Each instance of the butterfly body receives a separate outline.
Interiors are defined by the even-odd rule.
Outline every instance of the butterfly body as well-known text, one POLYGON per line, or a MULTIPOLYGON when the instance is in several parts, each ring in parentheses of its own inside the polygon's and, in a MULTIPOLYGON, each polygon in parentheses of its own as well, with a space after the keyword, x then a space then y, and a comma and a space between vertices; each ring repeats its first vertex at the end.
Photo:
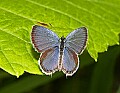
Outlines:
POLYGON ((35 25, 32 30, 31 37, 33 44, 35 48, 38 52, 41 52, 41 55, 39 60, 39 64, 42 71, 44 73, 47 75, 50 75, 55 72, 59 70, 59 71, 63 71, 66 75, 67 76, 72 76, 77 70, 79 66, 79 61, 78 54, 82 52, 85 48, 87 40, 87 29, 85 27, 79 28, 70 33, 65 39, 63 35, 59 40, 59 38, 55 33, 50 30, 46 28, 41 26, 35 25))
POLYGON ((64 46, 65 39, 63 35, 60 40, 61 40, 60 43, 60 51, 59 64, 59 71, 61 71, 62 67, 62 59, 64 46))

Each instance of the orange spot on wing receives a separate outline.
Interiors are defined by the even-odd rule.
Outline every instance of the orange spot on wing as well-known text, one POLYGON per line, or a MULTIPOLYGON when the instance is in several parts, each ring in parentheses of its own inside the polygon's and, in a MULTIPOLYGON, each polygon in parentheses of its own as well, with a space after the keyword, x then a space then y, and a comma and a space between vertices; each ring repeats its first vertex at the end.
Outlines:
POLYGON ((54 49, 49 49, 44 52, 42 54, 40 58, 40 62, 42 63, 44 59, 45 59, 49 52, 50 52, 54 49))
POLYGON ((74 60, 77 66, 78 62, 78 57, 76 53, 74 51, 70 50, 72 54, 74 60))

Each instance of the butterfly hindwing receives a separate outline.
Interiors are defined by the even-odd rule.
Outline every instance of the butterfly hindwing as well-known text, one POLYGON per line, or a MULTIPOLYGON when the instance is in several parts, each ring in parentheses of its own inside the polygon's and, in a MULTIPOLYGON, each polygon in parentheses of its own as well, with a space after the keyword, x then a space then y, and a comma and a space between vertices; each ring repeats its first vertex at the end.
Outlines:
POLYGON ((53 73, 58 70, 58 66, 59 56, 59 47, 55 47, 50 49, 49 49, 42 53, 39 61, 40 67, 42 70, 42 72, 46 74, 47 75, 49 75, 53 73))
POLYGON ((76 71, 78 68, 79 64, 78 60, 79 61, 77 54, 72 50, 70 50, 70 49, 66 47, 65 49, 64 47, 63 55, 62 66, 62 70, 66 75, 67 76, 72 76, 76 71))

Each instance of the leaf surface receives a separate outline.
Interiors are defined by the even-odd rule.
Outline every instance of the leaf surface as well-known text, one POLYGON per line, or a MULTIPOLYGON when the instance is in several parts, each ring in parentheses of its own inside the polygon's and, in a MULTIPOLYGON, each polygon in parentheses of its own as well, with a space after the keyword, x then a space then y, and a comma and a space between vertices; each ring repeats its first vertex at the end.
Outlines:
POLYGON ((113 1, 111 0, 98 1, 96 0, 58 0, 60 1, 54 0, 4 0, 4 2, 1 0, 0 7, 0 68, 1 68, 9 73, 18 77, 24 73, 24 71, 35 74, 42 74, 39 69, 37 60, 39 59, 39 54, 37 54, 34 50, 31 43, 30 39, 30 35, 32 28, 32 26, 36 24, 38 22, 43 22, 48 24, 52 24, 48 28, 52 30, 60 37, 63 35, 66 36, 72 31, 77 28, 84 26, 88 28, 88 37, 87 49, 91 57, 97 60, 98 56, 98 53, 101 52, 107 51, 108 46, 112 46, 113 45, 118 44, 119 39, 118 35, 120 32, 119 23, 120 25, 120 1, 118 0, 113 1))

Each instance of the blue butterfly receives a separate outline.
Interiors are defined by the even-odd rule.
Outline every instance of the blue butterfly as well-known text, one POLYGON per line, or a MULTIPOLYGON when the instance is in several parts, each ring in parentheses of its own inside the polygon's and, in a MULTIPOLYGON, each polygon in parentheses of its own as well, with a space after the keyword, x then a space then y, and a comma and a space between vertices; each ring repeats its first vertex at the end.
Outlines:
POLYGON ((31 38, 33 45, 38 52, 41 52, 40 59, 38 60, 39 62, 40 68, 44 74, 45 73, 46 75, 50 75, 55 72, 59 70, 60 71, 64 71, 62 72, 66 74, 66 76, 72 76, 77 70, 79 66, 79 61, 78 54, 81 54, 85 48, 87 40, 87 35, 88 37, 87 31, 88 30, 84 27, 79 28, 70 33, 65 39, 63 35, 60 39, 54 32, 53 32, 47 28, 46 28, 42 26, 35 25, 32 30, 31 37, 31 38))

